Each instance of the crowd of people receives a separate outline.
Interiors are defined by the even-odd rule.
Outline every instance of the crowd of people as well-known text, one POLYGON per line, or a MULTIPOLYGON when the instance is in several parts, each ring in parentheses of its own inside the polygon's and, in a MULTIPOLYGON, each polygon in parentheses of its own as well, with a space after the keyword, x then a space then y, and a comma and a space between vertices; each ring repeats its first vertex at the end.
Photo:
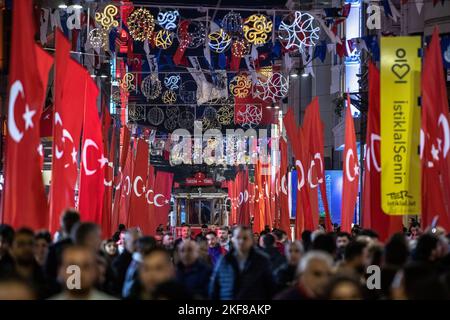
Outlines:
POLYGON ((450 237, 440 228, 422 231, 416 220, 404 232, 394 234, 382 244, 375 232, 354 226, 351 234, 337 230, 328 233, 323 230, 305 231, 300 240, 290 241, 285 230, 265 228, 261 233, 255 233, 247 226, 228 226, 202 225, 201 232, 194 236, 190 225, 182 225, 180 237, 175 239, 174 234, 159 225, 155 236, 143 235, 138 228, 127 228, 121 224, 111 239, 102 240, 100 227, 94 223, 80 222, 80 214, 74 210, 67 210, 61 215, 61 230, 52 238, 49 232, 42 231, 36 232, 27 228, 14 229, 6 224, 0 225, 0 299, 106 300, 113 299, 148 300, 190 300, 194 299, 233 300, 250 300, 369 299, 450 299, 450 237))

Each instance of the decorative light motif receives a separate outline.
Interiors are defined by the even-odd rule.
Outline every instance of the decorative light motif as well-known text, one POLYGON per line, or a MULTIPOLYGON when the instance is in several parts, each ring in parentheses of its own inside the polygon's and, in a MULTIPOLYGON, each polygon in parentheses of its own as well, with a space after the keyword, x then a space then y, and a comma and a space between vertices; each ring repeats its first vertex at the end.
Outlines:
POLYGON ((178 117, 178 123, 181 128, 188 129, 188 130, 193 128, 195 119, 195 114, 190 111, 184 111, 180 113, 178 117))
POLYGON ((95 15, 95 21, 99 23, 103 28, 108 30, 112 27, 118 27, 119 25, 118 21, 114 19, 115 17, 118 13, 118 9, 116 6, 112 5, 108 5, 104 8, 103 12, 97 12, 95 15))
POLYGON ((179 91, 180 97, 183 102, 187 104, 196 104, 197 98, 197 86, 196 82, 192 80, 188 80, 188 81, 181 83, 179 91))
POLYGON ((246 107, 245 111, 239 111, 237 115, 237 121, 242 127, 247 128, 254 128, 259 125, 262 119, 262 110, 261 106, 251 105, 247 104, 246 107))
POLYGON ((89 41, 93 48, 104 48, 107 46, 108 40, 108 31, 102 28, 93 28, 89 33, 88 38, 89 36, 89 41))
POLYGON ((247 18, 244 23, 243 28, 244 36, 247 41, 252 44, 257 45, 262 45, 267 42, 270 34, 272 30, 272 21, 264 15, 260 14, 254 14, 247 18))
POLYGON ((142 105, 131 105, 131 103, 128 107, 128 116, 129 120, 134 121, 146 120, 145 119, 145 107, 142 105))
POLYGON ((141 41, 150 40, 155 27, 155 23, 153 15, 146 9, 140 8, 135 10, 134 10, 128 18, 127 21, 129 32, 133 39, 137 41, 141 41))
POLYGON ((175 92, 171 90, 166 90, 163 95, 162 98, 163 103, 168 104, 172 104, 176 102, 177 98, 177 96, 175 92))
POLYGON ((202 127, 203 131, 205 131, 209 129, 221 129, 221 124, 216 120, 218 119, 213 119, 203 118, 202 121, 202 127))
POLYGON ((179 108, 175 106, 173 106, 166 109, 166 119, 164 122, 164 126, 167 130, 171 131, 175 129, 177 127, 178 123, 179 112, 179 108))
POLYGON ((240 98, 244 98, 248 96, 250 92, 250 89, 252 84, 250 79, 248 75, 236 75, 230 82, 229 87, 231 94, 236 97, 240 98))
POLYGON ((150 109, 149 109, 147 113, 147 119, 150 124, 154 126, 158 126, 163 123, 164 119, 164 113, 162 109, 158 107, 154 107, 150 109))
POLYGON ((162 29, 158 31, 155 37, 155 46, 160 49, 167 49, 173 44, 173 40, 174 34, 171 32, 165 29, 162 29))
POLYGON ((319 40, 319 36, 320 28, 314 25, 314 18, 311 14, 307 13, 303 13, 299 11, 295 11, 294 17, 292 14, 285 17, 281 23, 279 27, 279 33, 278 37, 282 42, 286 49, 295 48, 302 52, 308 47, 315 46, 316 42, 314 41, 319 40))
POLYGON ((158 12, 157 21, 159 25, 163 28, 167 30, 172 30, 176 28, 176 22, 179 16, 179 12, 176 10, 172 11, 158 12))
POLYGON ((235 12, 228 12, 230 13, 226 14, 222 20, 222 27, 226 33, 227 33, 234 37, 238 37, 242 36, 243 30, 243 20, 240 14, 235 12))
POLYGON ((206 30, 204 25, 202 22, 194 20, 185 20, 180 23, 177 32, 177 37, 180 43, 180 45, 184 45, 188 48, 193 49, 197 48, 204 44, 206 35, 206 30))
POLYGON ((226 106, 222 106, 217 112, 217 118, 218 122, 222 125, 229 125, 233 123, 234 115, 234 110, 232 107, 226 106))
POLYGON ((211 120, 211 119, 215 119, 217 114, 217 110, 215 108, 211 107, 206 107, 203 112, 203 116, 201 117, 211 120))
POLYGON ((263 94, 261 99, 265 101, 270 100, 274 102, 284 97, 288 94, 289 84, 288 79, 280 73, 273 73, 267 80, 267 81, 260 84, 263 89, 263 94))
POLYGON ((235 40, 232 45, 231 49, 232 55, 237 57, 242 58, 246 55, 248 55, 250 51, 250 45, 244 40, 235 40))
POLYGON ((137 89, 134 83, 135 78, 134 74, 130 73, 126 73, 120 81, 120 85, 123 90, 127 92, 137 89))
POLYGON ((153 100, 160 96, 162 87, 161 82, 158 78, 158 74, 151 74, 143 79, 141 83, 141 91, 144 96, 149 100, 149 99, 153 100))
POLYGON ((178 74, 169 74, 165 76, 164 80, 164 84, 167 89, 171 90, 175 90, 179 89, 179 83, 181 79, 180 75, 178 74))
POLYGON ((221 53, 227 50, 229 47, 231 43, 231 36, 224 31, 223 29, 216 30, 218 31, 213 32, 208 35, 209 40, 209 46, 213 51, 217 53, 221 53))

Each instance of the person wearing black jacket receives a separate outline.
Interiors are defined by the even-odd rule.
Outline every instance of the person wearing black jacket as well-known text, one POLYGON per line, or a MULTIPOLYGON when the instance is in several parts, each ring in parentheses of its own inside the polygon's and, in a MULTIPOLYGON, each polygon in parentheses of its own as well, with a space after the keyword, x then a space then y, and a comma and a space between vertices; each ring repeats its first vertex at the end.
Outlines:
POLYGON ((271 298, 275 288, 270 261, 266 254, 253 246, 253 237, 251 229, 245 226, 238 226, 233 230, 232 245, 232 249, 223 257, 219 261, 210 280, 209 295, 212 300, 262 300, 271 298))
POLYGON ((275 238, 271 233, 268 233, 263 236, 262 244, 263 246, 263 250, 270 258, 271 265, 273 269, 273 271, 280 267, 282 265, 286 263, 286 258, 279 251, 275 246, 276 239, 275 238))
POLYGON ((73 227, 80 222, 80 216, 78 212, 74 209, 67 209, 61 216, 61 231, 60 229, 62 239, 49 246, 46 260, 44 264, 44 270, 47 277, 56 283, 56 280, 63 250, 74 243, 70 237, 73 227))

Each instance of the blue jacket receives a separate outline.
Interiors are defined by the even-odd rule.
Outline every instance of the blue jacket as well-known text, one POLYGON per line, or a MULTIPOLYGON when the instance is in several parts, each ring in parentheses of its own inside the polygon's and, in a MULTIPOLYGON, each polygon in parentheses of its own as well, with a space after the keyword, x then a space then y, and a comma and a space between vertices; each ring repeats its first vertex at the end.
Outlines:
POLYGON ((262 300, 271 299, 275 291, 275 286, 271 268, 270 261, 267 255, 256 248, 252 248, 249 255, 242 272, 239 269, 238 263, 233 250, 229 252, 219 260, 211 278, 209 290, 209 297, 214 300, 262 300))

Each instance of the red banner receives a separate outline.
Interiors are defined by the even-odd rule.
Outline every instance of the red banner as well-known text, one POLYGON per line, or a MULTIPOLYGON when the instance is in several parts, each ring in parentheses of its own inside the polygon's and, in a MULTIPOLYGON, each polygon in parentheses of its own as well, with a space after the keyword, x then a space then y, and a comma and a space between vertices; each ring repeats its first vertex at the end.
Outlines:
POLYGON ((402 224, 401 217, 390 216, 385 214, 381 208, 381 175, 380 152, 380 79, 379 72, 373 63, 369 63, 369 103, 366 138, 366 145, 365 166, 363 184, 363 200, 362 227, 372 229, 377 232, 381 241, 385 241, 393 232, 402 232, 402 224))
POLYGON ((422 122, 421 143, 422 147, 421 151, 422 165, 422 219, 425 226, 429 226, 436 214, 439 218, 439 224, 447 230, 450 230, 450 157, 449 153, 450 149, 450 134, 448 101, 439 35, 439 28, 435 27, 430 44, 426 51, 422 76, 422 122))
POLYGON ((77 163, 83 118, 83 113, 80 109, 84 102, 85 96, 85 80, 86 70, 79 64, 70 58, 70 54, 71 44, 64 36, 61 30, 56 29, 56 45, 55 86, 55 95, 53 135, 52 177, 51 182, 50 199, 49 229, 52 233, 57 231, 60 225, 60 215, 68 207, 75 207, 75 189, 78 173, 77 163))
POLYGON ((172 191, 173 177, 173 173, 158 171, 155 178, 154 187, 154 195, 153 199, 154 211, 154 217, 155 225, 163 224, 166 227, 168 220, 168 215, 170 208, 170 200, 172 191))
POLYGON ((33 5, 31 0, 14 1, 13 7, 12 40, 9 85, 9 95, 5 163, 5 174, 3 211, 1 221, 11 225, 15 228, 25 225, 33 229, 48 228, 47 203, 42 177, 40 156, 38 150, 40 143, 40 119, 46 91, 49 70, 53 62, 53 58, 34 42, 35 26, 33 15, 33 5))
POLYGON ((280 166, 280 190, 279 194, 280 206, 280 223, 279 227, 287 233, 289 239, 291 240, 290 223, 289 203, 288 186, 288 147, 287 143, 284 138, 280 138, 280 153, 281 157, 280 166))
POLYGON ((309 154, 308 171, 307 175, 308 179, 308 187, 310 191, 311 206, 313 211, 314 223, 316 229, 318 224, 316 220, 319 216, 318 207, 318 186, 320 189, 321 197, 325 212, 325 222, 326 230, 329 232, 333 231, 332 225, 326 192, 325 176, 324 157, 324 147, 323 136, 324 126, 320 116, 320 111, 318 99, 316 96, 306 109, 303 126, 308 146, 309 146, 309 154))
POLYGON ((148 170, 149 152, 149 144, 143 139, 138 139, 136 153, 136 157, 134 162, 134 166, 130 202, 130 206, 128 216, 128 227, 140 227, 144 234, 150 234, 152 230, 150 229, 149 220, 146 214, 147 203, 145 195, 146 193, 146 187, 148 170))
POLYGON ((102 207, 104 191, 104 167, 110 161, 104 156, 102 132, 101 122, 99 118, 97 106, 97 98, 99 91, 95 83, 86 71, 85 76, 86 85, 85 90, 84 117, 83 128, 83 141, 82 145, 79 196, 79 204, 78 206, 82 220, 94 222, 100 224, 102 220, 102 207))
POLYGON ((358 192, 359 176, 359 170, 358 155, 356 147, 356 138, 353 119, 351 114, 350 99, 349 95, 347 93, 347 105, 345 119, 345 139, 343 173, 343 187, 341 216, 341 231, 350 233, 355 211, 356 201, 358 192))

